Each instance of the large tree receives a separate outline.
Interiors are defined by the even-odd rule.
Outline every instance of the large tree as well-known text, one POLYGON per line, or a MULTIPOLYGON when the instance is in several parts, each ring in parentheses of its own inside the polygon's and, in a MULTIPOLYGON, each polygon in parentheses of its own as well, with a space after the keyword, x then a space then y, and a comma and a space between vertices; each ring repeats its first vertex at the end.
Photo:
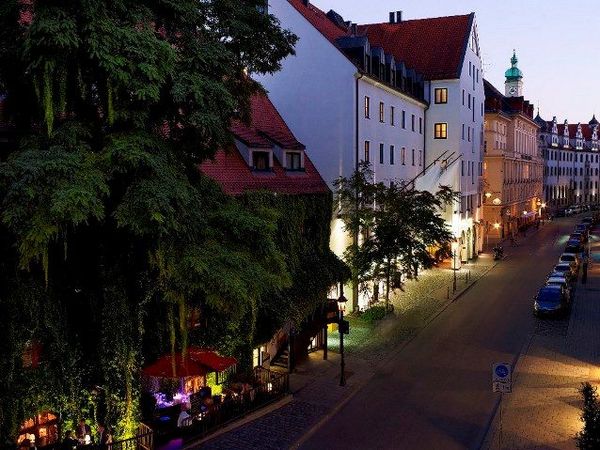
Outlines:
MULTIPOLYGON (((147 333, 167 334, 168 346, 160 336, 147 340, 162 348, 185 349, 187 342, 187 319, 189 308, 220 311, 251 346, 261 296, 268 292, 278 292, 291 284, 284 258, 275 243, 275 216, 269 208, 250 210, 198 175, 197 164, 233 141, 228 129, 232 118, 248 119, 249 97, 261 88, 248 77, 246 72, 266 73, 278 70, 281 59, 292 52, 296 38, 264 11, 264 0, 140 0, 4 0, 0 5, 0 90, 4 97, 5 119, 13 125, 18 137, 10 153, 0 155, 1 243, 0 306, 16 316, 14 295, 32 284, 37 291, 28 290, 31 317, 17 320, 2 330, 7 352, 0 378, 0 431, 4 438, 14 434, 16 419, 33 415, 42 402, 28 401, 34 377, 28 371, 23 382, 19 353, 36 338, 44 343, 47 355, 43 368, 48 380, 60 380, 65 370, 65 357, 71 363, 83 357, 79 370, 70 370, 74 380, 100 384, 105 392, 107 417, 120 437, 131 436, 137 417, 135 375, 142 362, 141 354, 161 350, 142 348, 147 333), (52 331, 41 305, 59 318, 60 331, 52 331), (53 342, 69 347, 59 356, 47 347, 53 342), (16 405, 14 395, 27 400, 16 405)), ((76 388, 69 385, 49 394, 42 404, 55 409, 75 409, 80 399, 73 398, 76 388)))

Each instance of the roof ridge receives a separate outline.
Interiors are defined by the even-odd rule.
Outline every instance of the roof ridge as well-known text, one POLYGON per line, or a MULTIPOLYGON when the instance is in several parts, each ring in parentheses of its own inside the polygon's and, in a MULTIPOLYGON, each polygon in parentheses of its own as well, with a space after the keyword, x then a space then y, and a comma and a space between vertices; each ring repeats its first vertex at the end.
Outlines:
POLYGON ((472 12, 465 14, 459 14, 443 16, 429 17, 425 18, 411 19, 402 19, 402 21, 393 23, 386 21, 381 22, 363 23, 358 24, 359 27, 365 26, 376 25, 401 25, 408 22, 414 22, 423 21, 436 20, 450 18, 464 17, 468 17, 476 13, 472 12))

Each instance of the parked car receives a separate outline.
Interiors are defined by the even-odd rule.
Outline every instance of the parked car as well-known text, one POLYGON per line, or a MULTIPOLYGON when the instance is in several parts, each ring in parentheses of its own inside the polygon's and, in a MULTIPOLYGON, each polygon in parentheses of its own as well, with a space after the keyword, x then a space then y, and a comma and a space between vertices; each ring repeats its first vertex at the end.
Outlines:
POLYGON ((589 228, 588 224, 583 223, 579 223, 581 224, 576 225, 575 230, 576 233, 582 233, 587 239, 587 236, 589 228))
POLYGON ((559 263, 562 262, 574 263, 577 267, 579 267, 581 262, 579 257, 578 254, 574 253, 563 253, 560 257, 559 259, 559 263))
POLYGON ((567 294, 568 298, 569 305, 573 299, 573 295, 574 287, 563 277, 551 277, 547 279, 546 284, 548 286, 562 286, 565 290, 567 294))
POLYGON ((592 216, 588 216, 584 218, 583 218, 581 222, 582 223, 588 224, 591 228, 592 224, 593 226, 594 220, 592 216))
POLYGON ((553 272, 563 272, 567 274, 568 274, 569 278, 570 281, 575 280, 577 275, 576 271, 573 266, 569 263, 559 263, 554 267, 553 272))
POLYGON ((563 253, 570 253, 575 254, 580 258, 584 257, 583 256, 584 249, 582 245, 580 244, 568 244, 565 248, 563 253))
POLYGON ((571 233, 569 237, 569 241, 573 240, 577 240, 582 243, 586 242, 585 241, 585 237, 584 233, 577 231, 578 232, 571 233))
POLYGON ((540 289, 538 293, 534 298, 534 313, 536 316, 553 315, 560 315, 565 314, 568 310, 569 303, 567 298, 567 294, 565 290, 562 286, 545 286, 540 289))
POLYGON ((566 211, 566 209, 562 208, 555 210, 555 217, 565 217, 567 216, 566 211))

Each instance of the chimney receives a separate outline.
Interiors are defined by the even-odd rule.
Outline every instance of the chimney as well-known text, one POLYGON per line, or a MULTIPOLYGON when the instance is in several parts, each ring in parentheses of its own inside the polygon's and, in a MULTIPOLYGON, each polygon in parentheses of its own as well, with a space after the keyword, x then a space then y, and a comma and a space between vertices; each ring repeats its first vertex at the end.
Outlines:
POLYGON ((396 23, 401 23, 402 21, 402 11, 397 11, 396 14, 396 23))
POLYGON ((309 0, 302 0, 302 2, 304 6, 308 6, 309 4, 309 0))
POLYGON ((351 28, 351 32, 353 36, 356 36, 357 34, 357 25, 356 23, 352 23, 351 28))
POLYGON ((389 15, 389 23, 395 23, 395 14, 394 12, 390 12, 389 15))

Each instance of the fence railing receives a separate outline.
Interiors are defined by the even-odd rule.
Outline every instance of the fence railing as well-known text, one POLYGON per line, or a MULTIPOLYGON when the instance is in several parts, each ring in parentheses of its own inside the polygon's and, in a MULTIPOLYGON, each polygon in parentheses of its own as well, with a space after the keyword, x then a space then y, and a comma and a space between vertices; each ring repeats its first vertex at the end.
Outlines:
POLYGON ((238 419, 247 415, 279 399, 289 392, 289 377, 287 373, 280 373, 257 367, 254 372, 256 383, 255 387, 244 392, 237 396, 212 405, 208 410, 191 411, 191 417, 185 421, 183 426, 177 434, 181 434, 185 443, 202 438, 238 419))

